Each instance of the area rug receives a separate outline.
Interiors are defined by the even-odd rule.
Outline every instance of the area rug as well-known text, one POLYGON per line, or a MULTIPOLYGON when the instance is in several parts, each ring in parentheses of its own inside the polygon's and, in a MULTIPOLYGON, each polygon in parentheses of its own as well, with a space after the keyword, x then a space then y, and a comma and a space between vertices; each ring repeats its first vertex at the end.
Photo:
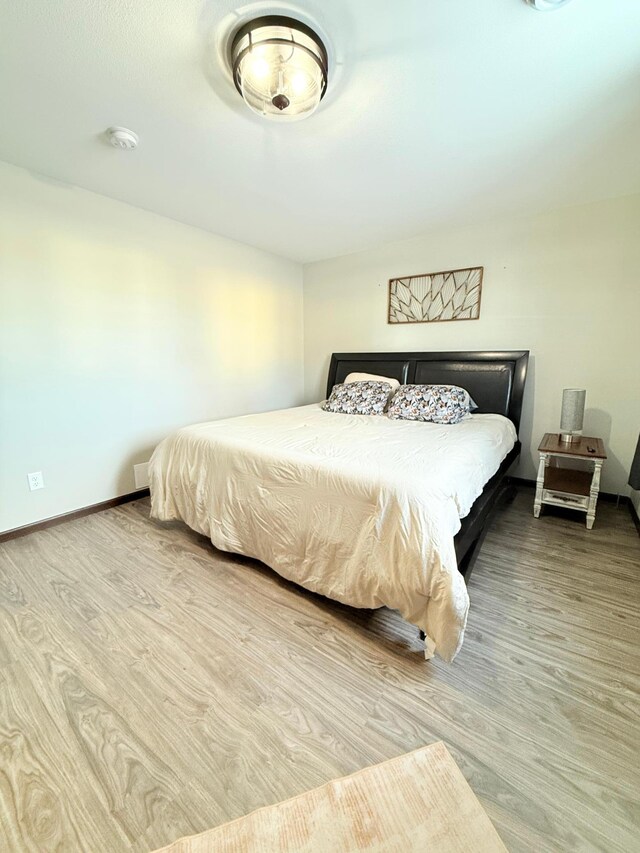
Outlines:
POLYGON ((482 853, 505 853, 505 848, 485 812, 443 743, 439 742, 415 751, 364 769, 278 804, 258 809, 248 815, 197 835, 183 838, 155 853, 352 853, 359 850, 368 853, 482 853))

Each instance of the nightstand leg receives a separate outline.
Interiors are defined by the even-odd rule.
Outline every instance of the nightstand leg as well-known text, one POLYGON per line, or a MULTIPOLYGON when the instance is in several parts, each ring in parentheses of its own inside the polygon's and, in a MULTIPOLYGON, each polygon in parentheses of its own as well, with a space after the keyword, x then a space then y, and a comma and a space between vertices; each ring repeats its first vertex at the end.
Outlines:
POLYGON ((594 468, 590 490, 589 501, 586 520, 586 526, 588 530, 592 529, 595 519, 596 506, 599 492, 600 478, 602 465, 602 461, 596 461, 594 464, 594 468))
POLYGON ((538 518, 540 515, 542 503, 542 496, 544 484, 545 469, 547 464, 547 454, 541 453, 540 456, 536 486, 536 490, 534 504, 534 517, 538 518))

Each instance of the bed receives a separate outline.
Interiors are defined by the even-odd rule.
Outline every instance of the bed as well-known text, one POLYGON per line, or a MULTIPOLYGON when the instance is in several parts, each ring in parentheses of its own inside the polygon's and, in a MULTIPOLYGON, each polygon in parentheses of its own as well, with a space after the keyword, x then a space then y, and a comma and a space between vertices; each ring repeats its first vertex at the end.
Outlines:
POLYGON ((397 378, 401 383, 454 384, 467 388, 478 407, 472 416, 455 425, 392 420, 384 416, 343 415, 324 411, 319 404, 184 427, 159 444, 150 463, 152 516, 161 520, 181 519, 220 549, 259 559, 285 577, 310 590, 355 607, 392 607, 423 632, 427 658, 437 652, 446 660, 452 660, 462 645, 469 603, 466 584, 492 512, 506 487, 505 474, 520 452, 518 436, 528 352, 334 354, 330 362, 327 393, 353 371, 397 378))

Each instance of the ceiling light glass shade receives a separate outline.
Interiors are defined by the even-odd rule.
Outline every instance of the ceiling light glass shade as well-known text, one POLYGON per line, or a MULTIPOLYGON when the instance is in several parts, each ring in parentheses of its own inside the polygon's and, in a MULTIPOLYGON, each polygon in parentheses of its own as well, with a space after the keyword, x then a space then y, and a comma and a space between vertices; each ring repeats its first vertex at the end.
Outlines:
POLYGON ((560 8, 560 7, 565 5, 571 0, 525 0, 529 5, 541 11, 548 11, 560 8))
POLYGON ((288 17, 268 16, 256 19, 241 27, 233 39, 231 47, 231 61, 235 85, 249 107, 261 116, 281 121, 301 119, 313 113, 326 91, 328 63, 326 50, 322 41, 309 27, 288 17))

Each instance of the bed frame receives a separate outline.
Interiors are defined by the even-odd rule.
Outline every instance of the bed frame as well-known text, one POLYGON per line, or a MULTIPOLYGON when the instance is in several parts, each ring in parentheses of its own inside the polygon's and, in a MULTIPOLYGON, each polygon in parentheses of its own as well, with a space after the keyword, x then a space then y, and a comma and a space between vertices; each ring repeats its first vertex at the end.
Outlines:
MULTIPOLYGON (((343 353, 332 355, 328 375, 327 398, 335 384, 341 383, 350 372, 364 372, 396 378, 401 384, 456 384, 466 389, 478 406, 477 413, 496 413, 508 417, 519 431, 529 352, 525 351, 473 352, 343 353)), ((521 453, 521 444, 519 439, 473 505, 454 540, 459 570, 467 582, 487 531, 493 512, 500 501, 513 494, 514 488, 506 476, 509 469, 521 453)))

